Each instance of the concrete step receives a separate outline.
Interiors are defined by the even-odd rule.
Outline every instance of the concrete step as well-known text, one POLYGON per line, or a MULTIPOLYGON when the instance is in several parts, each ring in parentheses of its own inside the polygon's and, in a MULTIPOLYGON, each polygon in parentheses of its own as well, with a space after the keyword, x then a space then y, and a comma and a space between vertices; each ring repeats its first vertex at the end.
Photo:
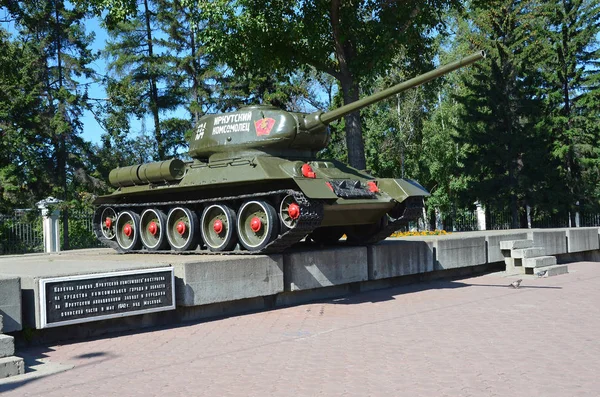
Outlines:
POLYGON ((505 270, 506 274, 510 275, 513 274, 525 274, 525 270, 522 265, 522 259, 516 258, 506 257, 505 259, 504 257, 505 265, 505 270))
POLYGON ((533 240, 508 240, 506 241, 500 241, 500 249, 503 250, 507 250, 520 249, 533 247, 534 243, 533 240))
POLYGON ((5 357, 12 356, 14 353, 14 339, 13 337, 8 335, 0 334, 0 358, 5 357))
POLYGON ((524 268, 530 268, 534 269, 556 265, 557 261, 555 256, 540 256, 536 257, 530 258, 525 258, 521 261, 524 268))
POLYGON ((10 356, 8 357, 0 358, 0 379, 6 378, 12 376, 21 375, 25 373, 24 368, 24 362, 22 358, 14 356, 10 356))
POLYGON ((511 257, 516 258, 532 258, 542 256, 544 251, 543 248, 539 247, 530 247, 532 248, 515 249, 511 250, 511 257))
POLYGON ((539 277, 547 277, 559 275, 568 273, 568 266, 564 264, 559 264, 561 265, 555 265, 538 268, 534 269, 536 275, 539 277))

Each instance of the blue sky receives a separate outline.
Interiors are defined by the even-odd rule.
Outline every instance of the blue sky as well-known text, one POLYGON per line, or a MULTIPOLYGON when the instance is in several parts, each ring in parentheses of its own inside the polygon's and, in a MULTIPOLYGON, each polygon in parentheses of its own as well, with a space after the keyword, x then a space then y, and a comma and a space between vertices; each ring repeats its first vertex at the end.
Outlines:
MULTIPOLYGON (((85 140, 93 142, 99 142, 101 136, 104 131, 100 125, 99 125, 90 111, 85 111, 83 118, 82 117, 83 129, 82 136, 85 140)), ((88 34, 92 32, 96 33, 92 48, 94 51, 103 50, 107 39, 107 35, 105 29, 100 26, 100 21, 96 18, 88 19, 85 27, 88 34)), ((91 82, 89 89, 89 96, 93 98, 106 98, 106 93, 103 86, 100 82, 91 82)), ((107 63, 104 57, 102 56, 91 65, 93 69, 101 75, 107 74, 107 63)))

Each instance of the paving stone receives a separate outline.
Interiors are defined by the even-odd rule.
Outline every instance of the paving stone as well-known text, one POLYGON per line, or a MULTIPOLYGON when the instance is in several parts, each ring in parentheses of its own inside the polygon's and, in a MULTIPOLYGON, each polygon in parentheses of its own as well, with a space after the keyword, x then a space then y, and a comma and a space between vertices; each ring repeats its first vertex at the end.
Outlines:
POLYGON ((600 281, 597 262, 571 263, 571 273, 551 278, 521 277, 507 278, 501 273, 409 285, 283 308, 157 328, 144 332, 131 332, 30 349, 32 356, 54 363, 70 363, 74 369, 31 381, 20 380, 0 390, 2 397, 40 396, 49 397, 76 396, 225 396, 397 396, 428 397, 432 396, 597 397, 600 388, 599 365, 600 346, 595 336, 600 326, 600 281), (524 279, 518 290, 506 286, 517 278, 524 279), (542 333, 543 337, 525 337, 542 333))

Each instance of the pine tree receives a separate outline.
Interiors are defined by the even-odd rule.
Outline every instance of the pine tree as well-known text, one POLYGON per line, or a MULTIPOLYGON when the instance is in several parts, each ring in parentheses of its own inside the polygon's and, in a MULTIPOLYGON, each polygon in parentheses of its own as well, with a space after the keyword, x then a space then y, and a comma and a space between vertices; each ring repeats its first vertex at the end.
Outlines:
POLYGON ((165 124, 162 116, 164 112, 174 110, 182 104, 183 80, 177 70, 175 59, 165 46, 161 45, 160 24, 157 16, 160 12, 159 5, 148 0, 144 0, 130 20, 111 25, 108 31, 111 38, 106 47, 106 53, 110 60, 109 68, 112 73, 107 82, 107 91, 110 102, 110 111, 105 122, 112 134, 129 130, 129 117, 144 118, 149 114, 153 123, 153 135, 156 147, 155 158, 161 160, 174 155, 183 142, 182 125, 175 123, 165 124))
POLYGON ((547 22, 544 27, 545 39, 539 43, 545 54, 543 94, 545 98, 546 111, 543 127, 551 139, 551 152, 562 183, 561 207, 569 211, 571 216, 571 224, 575 225, 575 214, 578 210, 577 204, 597 204, 598 200, 593 198, 594 189, 599 181, 600 153, 600 128, 598 124, 598 109, 600 109, 600 71, 599 67, 600 51, 598 40, 600 32, 600 3, 596 0, 553 0, 544 5, 544 14, 547 22))
POLYGON ((508 201, 512 219, 512 227, 519 227, 519 209, 528 199, 534 188, 527 172, 537 169, 544 161, 544 157, 538 157, 533 149, 543 146, 535 128, 540 120, 540 100, 537 94, 540 77, 534 65, 540 64, 540 52, 536 42, 540 19, 537 13, 539 6, 535 0, 498 0, 494 1, 472 1, 467 12, 470 20, 461 22, 458 36, 463 48, 471 46, 486 50, 488 59, 475 65, 471 74, 464 74, 464 83, 469 91, 457 98, 463 107, 458 130, 457 143, 466 145, 465 172, 472 177, 464 201, 474 202, 478 200, 489 207, 501 209, 508 201))
MULTIPOLYGON (((5 5, 10 14, 14 17, 18 31, 18 40, 34 45, 37 65, 35 76, 39 77, 36 94, 42 102, 37 116, 40 144, 45 144, 52 152, 47 158, 47 168, 51 170, 51 183, 55 194, 66 201, 70 199, 69 183, 73 180, 72 166, 78 153, 85 149, 82 141, 78 135, 81 130, 80 116, 87 105, 87 88, 78 81, 80 77, 90 78, 93 72, 89 65, 96 57, 89 48, 93 36, 85 33, 84 20, 87 10, 58 0, 49 0, 38 2, 28 2, 6 1, 5 5)), ((64 248, 69 249, 67 211, 63 211, 64 248)), ((34 192, 38 195, 43 192, 34 192)))

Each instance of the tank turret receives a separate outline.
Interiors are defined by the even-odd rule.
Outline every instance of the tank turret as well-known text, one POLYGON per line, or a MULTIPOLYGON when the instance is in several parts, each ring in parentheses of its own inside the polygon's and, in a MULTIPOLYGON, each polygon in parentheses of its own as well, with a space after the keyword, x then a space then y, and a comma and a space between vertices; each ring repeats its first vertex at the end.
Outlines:
POLYGON ((102 242, 120 252, 261 253, 283 252, 302 240, 322 245, 336 244, 345 235, 344 244, 364 245, 377 243, 423 214, 424 198, 430 194, 416 182, 408 179, 378 178, 334 160, 316 159, 315 154, 327 145, 329 138, 328 125, 347 114, 484 58, 484 53, 480 52, 328 112, 301 113, 287 112, 272 106, 249 106, 230 113, 204 116, 200 119, 190 140, 189 154, 195 160, 187 162, 176 159, 117 168, 110 172, 109 181, 116 189, 113 193, 95 199, 94 232, 102 242))
POLYGON ((482 52, 478 52, 471 55, 361 99, 328 112, 317 111, 309 114, 288 112, 272 106, 248 106, 231 113, 206 115, 199 120, 189 143, 189 156, 202 160, 219 160, 237 157, 249 151, 259 151, 280 156, 309 157, 327 146, 329 138, 328 124, 350 113, 422 84, 479 60, 486 55, 482 52))

